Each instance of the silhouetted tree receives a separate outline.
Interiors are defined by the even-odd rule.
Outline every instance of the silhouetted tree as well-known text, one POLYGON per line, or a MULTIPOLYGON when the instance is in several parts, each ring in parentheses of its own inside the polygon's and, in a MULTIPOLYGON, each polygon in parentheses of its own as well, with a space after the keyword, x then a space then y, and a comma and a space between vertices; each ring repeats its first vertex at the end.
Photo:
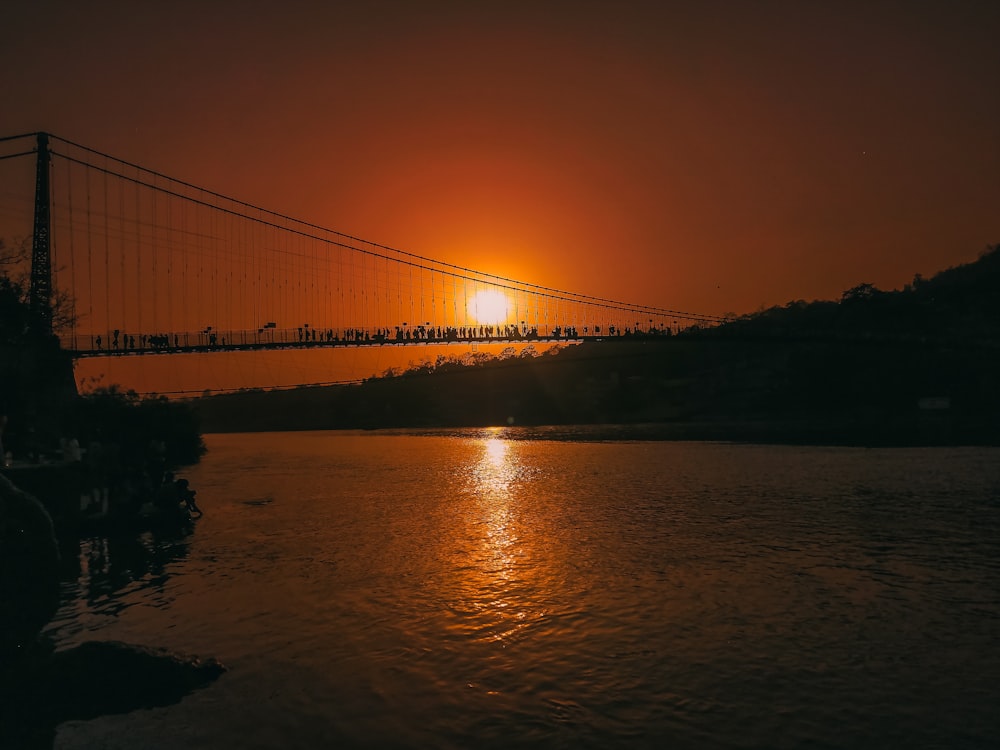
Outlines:
MULTIPOLYGON (((14 239, 10 244, 0 237, 0 292, 4 297, 5 306, 0 311, 0 327, 6 323, 4 334, 10 334, 12 327, 21 329, 18 335, 24 335, 30 328, 30 272, 31 238, 14 239), (13 305, 21 305, 25 309, 16 315, 13 309, 13 305)), ((53 288, 50 303, 52 314, 52 330, 56 333, 72 328, 78 320, 75 311, 75 301, 66 290, 53 288)))
POLYGON ((842 296, 842 302, 848 302, 858 300, 869 300, 881 294, 883 292, 870 283, 862 283, 844 292, 842 296))
MULTIPOLYGON (((168 401, 165 397, 140 399, 135 393, 123 393, 116 387, 101 389, 85 397, 78 396, 69 353, 61 349, 57 337, 38 334, 38 327, 33 325, 29 296, 30 242, 23 240, 8 244, 0 239, 0 413, 9 417, 9 439, 4 443, 16 453, 26 448, 29 442, 37 442, 42 450, 53 450, 60 437, 73 435, 83 440, 102 434, 119 442, 127 454, 130 450, 145 450, 151 439, 165 442, 169 461, 176 465, 196 462, 204 449, 195 413, 188 405, 168 401)), ((58 331, 74 324, 73 306, 68 294, 60 292, 53 295, 53 329, 58 331)))

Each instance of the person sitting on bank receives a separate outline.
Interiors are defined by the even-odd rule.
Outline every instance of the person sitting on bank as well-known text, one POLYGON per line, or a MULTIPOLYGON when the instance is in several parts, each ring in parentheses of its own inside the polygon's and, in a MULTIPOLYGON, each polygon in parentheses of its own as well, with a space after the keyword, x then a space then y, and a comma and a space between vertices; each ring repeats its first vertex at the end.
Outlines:
POLYGON ((189 487, 189 483, 187 479, 177 479, 175 485, 179 499, 193 517, 201 517, 203 514, 196 504, 195 499, 196 492, 189 487))
POLYGON ((188 479, 175 479, 173 472, 165 472, 163 482, 157 490, 154 502, 157 508, 168 513, 175 513, 183 517, 199 517, 203 514, 195 501, 196 492, 190 488, 188 479))

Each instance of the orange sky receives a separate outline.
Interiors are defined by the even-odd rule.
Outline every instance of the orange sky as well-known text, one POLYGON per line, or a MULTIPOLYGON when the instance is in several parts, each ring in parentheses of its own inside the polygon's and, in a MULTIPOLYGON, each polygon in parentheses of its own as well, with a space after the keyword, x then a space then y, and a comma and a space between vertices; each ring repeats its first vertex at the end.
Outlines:
POLYGON ((975 257, 988 244, 1000 242, 1000 55, 999 2, 480 2, 259 2, 83 3, 13 0, 5 5, 0 60, 0 135, 44 130, 236 198, 393 247, 537 284, 642 304, 713 314, 742 313, 795 299, 833 298, 862 281, 889 289, 975 257))

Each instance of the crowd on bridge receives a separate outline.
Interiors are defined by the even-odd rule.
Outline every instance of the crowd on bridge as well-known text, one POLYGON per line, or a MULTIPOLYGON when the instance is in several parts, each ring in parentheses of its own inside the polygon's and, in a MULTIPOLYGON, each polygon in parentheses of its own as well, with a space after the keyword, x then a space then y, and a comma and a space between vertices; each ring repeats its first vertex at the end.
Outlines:
MULTIPOLYGON (((169 334, 139 334, 138 343, 135 334, 122 333, 120 329, 115 329, 108 335, 108 350, 114 352, 123 352, 134 351, 138 349, 158 351, 170 348, 171 343, 169 334)), ((102 335, 97 335, 94 339, 95 350, 103 351, 105 347, 105 341, 102 335)), ((178 334, 173 334, 173 348, 180 348, 178 334)))
POLYGON ((552 327, 547 333, 541 332, 538 326, 529 326, 525 323, 517 324, 466 326, 441 326, 423 325, 411 326, 404 324, 393 328, 379 327, 373 329, 349 328, 341 332, 331 329, 320 330, 307 324, 297 329, 299 343, 362 343, 384 344, 417 342, 502 341, 514 341, 548 339, 572 339, 602 337, 645 336, 670 336, 674 332, 668 327, 649 326, 645 329, 610 325, 603 334, 601 326, 586 326, 581 329, 574 325, 552 327))
MULTIPOLYGON (((538 326, 530 327, 524 324, 518 325, 488 325, 455 327, 449 326, 444 327, 427 325, 409 326, 405 324, 392 328, 381 327, 370 330, 355 328, 345 329, 342 339, 332 328, 321 332, 318 340, 330 343, 336 343, 340 341, 355 343, 361 342, 378 344, 420 342, 488 341, 493 340, 514 341, 540 338, 538 326)), ((298 329, 300 342, 317 341, 317 330, 306 327, 298 329)), ((564 330, 556 327, 551 335, 557 338, 563 336, 564 330)), ((565 329, 566 337, 575 337, 575 329, 565 329)))
POLYGON ((365 345, 385 345, 415 343, 488 342, 506 342, 631 337, 670 336, 674 332, 667 326, 640 327, 563 325, 544 329, 523 323, 498 325, 458 326, 404 325, 368 328, 352 327, 344 329, 318 328, 308 324, 292 329, 277 329, 272 323, 258 330, 221 332, 210 326, 196 333, 127 333, 117 328, 105 335, 92 336, 90 347, 69 347, 110 354, 153 353, 172 351, 202 351, 220 348, 308 346, 365 345))

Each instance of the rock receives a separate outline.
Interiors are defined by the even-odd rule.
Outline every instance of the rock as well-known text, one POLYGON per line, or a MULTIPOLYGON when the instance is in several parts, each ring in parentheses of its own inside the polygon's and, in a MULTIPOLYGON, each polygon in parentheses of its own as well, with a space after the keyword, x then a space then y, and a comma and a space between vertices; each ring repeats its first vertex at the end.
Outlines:
POLYGON ((218 660, 179 655, 165 650, 142 647, 115 641, 92 641, 70 649, 23 660, 16 670, 8 670, 0 686, 0 747, 5 742, 15 742, 17 747, 51 747, 55 726, 66 721, 91 719, 95 717, 176 703, 193 690, 212 682, 227 670, 218 660))
POLYGON ((0 475, 0 748, 52 748, 56 726, 64 721, 92 719, 99 716, 176 703, 193 690, 216 680, 226 669, 216 659, 203 659, 114 641, 92 641, 60 652, 37 635, 54 614, 59 604, 59 551, 50 516, 40 502, 0 475))
POLYGON ((55 612, 59 602, 59 549, 49 514, 37 499, 14 486, 6 477, 0 474, 0 669, 20 659, 55 612))

